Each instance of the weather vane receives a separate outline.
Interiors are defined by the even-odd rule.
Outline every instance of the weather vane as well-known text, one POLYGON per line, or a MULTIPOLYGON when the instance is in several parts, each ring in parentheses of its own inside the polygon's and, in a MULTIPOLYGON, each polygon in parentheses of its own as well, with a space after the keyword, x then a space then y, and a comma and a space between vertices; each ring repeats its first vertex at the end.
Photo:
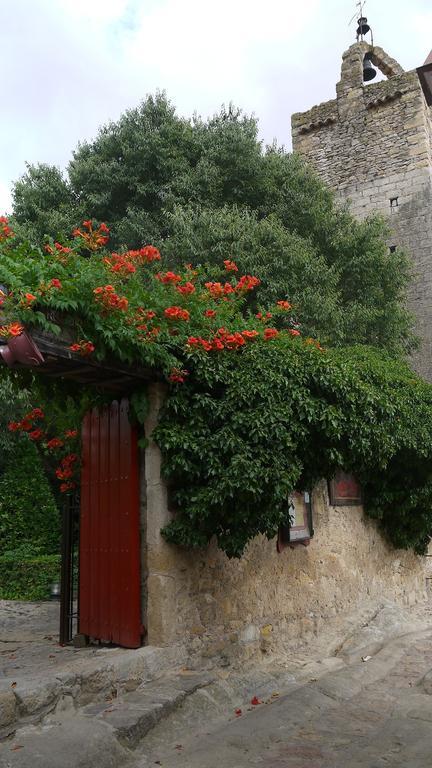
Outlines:
POLYGON ((371 29, 367 22, 367 18, 363 14, 364 8, 366 4, 366 0, 360 0, 356 4, 357 10, 350 20, 349 27, 357 16, 358 27, 356 33, 357 38, 357 42, 363 41, 365 35, 369 32, 371 33, 371 42, 373 47, 373 34, 371 29))

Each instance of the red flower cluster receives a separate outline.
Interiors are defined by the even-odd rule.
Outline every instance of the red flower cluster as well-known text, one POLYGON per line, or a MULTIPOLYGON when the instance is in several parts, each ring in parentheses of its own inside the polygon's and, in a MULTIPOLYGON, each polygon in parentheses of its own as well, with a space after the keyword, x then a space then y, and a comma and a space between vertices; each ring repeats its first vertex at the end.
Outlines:
POLYGON ((10 432, 20 431, 27 432, 32 440, 39 440, 43 435, 42 430, 38 428, 33 431, 34 421, 39 421, 45 419, 43 411, 39 408, 35 408, 23 417, 22 421, 18 422, 13 421, 8 424, 8 428, 10 432))
POLYGON ((115 252, 109 257, 104 258, 104 262, 112 272, 125 276, 136 272, 136 263, 149 263, 161 259, 158 249, 153 246, 149 245, 137 250, 130 250, 121 254, 115 252))
POLYGON ((173 383, 184 383, 185 379, 189 374, 187 370, 182 370, 178 368, 173 368, 169 376, 168 375, 168 380, 173 383))
POLYGON ((223 285, 219 282, 208 282, 204 285, 209 291, 213 298, 220 298, 234 293, 235 291, 233 287, 230 283, 226 283, 223 285))
POLYGON ((107 257, 103 259, 104 263, 108 266, 111 272, 125 276, 136 272, 136 267, 128 257, 127 254, 112 253, 111 257, 107 257))
POLYGON ((216 312, 215 310, 207 309, 209 310, 205 310, 203 314, 206 317, 212 318, 216 316, 216 312))
POLYGON ((296 329, 289 329, 288 332, 290 335, 295 336, 300 336, 300 331, 296 329))
POLYGON ((236 286, 236 292, 246 292, 252 290, 260 285, 260 279, 249 275, 244 275, 246 276, 242 276, 236 286))
POLYGON ((55 437, 51 439, 46 443, 46 447, 50 450, 55 450, 59 448, 63 447, 64 443, 61 439, 55 437))
POLYGON ((0 243, 10 237, 14 237, 14 233, 9 226, 7 217, 3 216, 0 216, 0 243))
POLYGON ((234 261, 230 260, 224 260, 224 262, 225 270, 229 272, 238 272, 238 268, 234 261))
POLYGON ((182 279, 182 276, 170 271, 164 273, 157 273, 156 277, 161 283, 166 284, 173 284, 180 283, 182 279))
POLYGON ((95 251, 106 245, 109 239, 109 229, 103 222, 97 230, 93 230, 93 224, 91 220, 83 221, 83 226, 87 231, 84 232, 78 228, 72 231, 73 237, 79 237, 84 241, 83 245, 91 251, 95 251))
POLYGON ((127 311, 129 303, 126 297, 120 297, 116 294, 112 285, 107 285, 103 287, 98 287, 93 290, 96 302, 102 305, 106 310, 117 309, 121 311, 127 311))
POLYGON ((65 438, 68 439, 73 439, 77 437, 78 435, 78 430, 76 429, 72 430, 67 430, 65 433, 65 438))
POLYGON ((260 312, 258 312, 255 316, 257 319, 265 323, 268 320, 272 318, 272 313, 268 312, 264 315, 260 312))
POLYGON ((190 319, 190 314, 188 311, 181 308, 177 306, 172 306, 164 310, 164 314, 168 319, 172 320, 177 319, 187 321, 190 319))
POLYGON ((44 432, 39 428, 37 429, 32 431, 28 433, 29 438, 33 441, 38 441, 44 436, 44 432))
POLYGON ((192 282, 187 282, 183 285, 178 285, 177 284, 176 289, 180 294, 185 295, 189 295, 194 293, 196 289, 192 282))
POLYGON ((5 338, 16 337, 22 334, 24 330, 23 326, 16 322, 4 326, 0 326, 0 337, 5 338))
POLYGON ((189 337, 187 342, 190 347, 201 348, 207 351, 220 351, 224 349, 232 350, 237 349, 245 345, 246 341, 250 341, 260 335, 255 330, 229 333, 225 328, 219 328, 216 332, 211 340, 207 340, 201 337, 189 337))
POLYGON ((69 454, 62 459, 60 465, 55 472, 57 478, 63 480, 68 480, 73 477, 74 469, 74 464, 78 461, 78 456, 75 454, 69 454))
POLYGON ((25 308, 30 308, 33 303, 37 300, 37 297, 33 294, 29 292, 25 293, 21 300, 21 305, 25 308))
POLYGON ((77 353, 84 357, 91 355, 95 350, 95 345, 89 341, 82 340, 69 346, 69 348, 72 352, 77 353))
POLYGON ((287 311, 288 311, 293 308, 292 307, 292 306, 288 301, 284 300, 279 300, 281 301, 277 301, 277 306, 281 309, 287 311))
POLYGON ((275 338, 279 335, 279 331, 277 329, 273 328, 265 328, 263 336, 265 340, 267 340, 275 338))
POLYGON ((58 259, 64 263, 67 261, 64 256, 72 252, 71 248, 62 245, 58 242, 54 242, 54 249, 48 244, 45 245, 44 248, 45 251, 50 254, 55 254, 60 257, 58 259))

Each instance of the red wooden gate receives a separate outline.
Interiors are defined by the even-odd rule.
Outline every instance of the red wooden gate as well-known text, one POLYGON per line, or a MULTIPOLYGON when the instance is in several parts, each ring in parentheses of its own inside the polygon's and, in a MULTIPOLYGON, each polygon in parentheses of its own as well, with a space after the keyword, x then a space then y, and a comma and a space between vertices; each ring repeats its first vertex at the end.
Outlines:
POLYGON ((137 435, 128 418, 128 401, 124 399, 101 410, 94 409, 86 415, 83 422, 82 439, 83 444, 81 486, 79 604, 79 632, 94 638, 112 642, 125 647, 135 648, 141 646, 140 588, 139 481, 137 435))

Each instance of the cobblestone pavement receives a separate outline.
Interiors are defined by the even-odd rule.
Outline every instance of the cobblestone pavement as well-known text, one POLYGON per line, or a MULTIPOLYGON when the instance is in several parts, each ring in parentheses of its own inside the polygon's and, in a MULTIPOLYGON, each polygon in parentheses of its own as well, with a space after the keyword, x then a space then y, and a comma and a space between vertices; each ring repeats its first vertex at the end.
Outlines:
MULTIPOLYGON (((432 633, 431 629, 392 641, 369 660, 342 667, 317 680, 313 679, 285 694, 263 700, 271 702, 242 708, 242 714, 219 720, 210 729, 200 716, 199 711, 195 711, 195 727, 191 728, 193 712, 186 713, 184 721, 180 717, 170 727, 167 723, 148 736, 136 768, 146 768, 157 765, 167 768, 259 768, 428 768, 432 767, 432 633)), ((207 692, 200 692, 203 702, 207 692)))

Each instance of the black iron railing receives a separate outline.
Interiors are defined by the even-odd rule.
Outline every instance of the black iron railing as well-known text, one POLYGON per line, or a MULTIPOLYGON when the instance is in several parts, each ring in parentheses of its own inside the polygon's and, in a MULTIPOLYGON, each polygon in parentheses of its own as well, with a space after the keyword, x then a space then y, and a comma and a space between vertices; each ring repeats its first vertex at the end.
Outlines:
POLYGON ((63 508, 62 519, 61 564, 60 618, 59 643, 64 644, 70 642, 76 629, 78 611, 76 609, 78 594, 78 559, 79 553, 78 549, 79 531, 79 493, 68 495, 63 508))

